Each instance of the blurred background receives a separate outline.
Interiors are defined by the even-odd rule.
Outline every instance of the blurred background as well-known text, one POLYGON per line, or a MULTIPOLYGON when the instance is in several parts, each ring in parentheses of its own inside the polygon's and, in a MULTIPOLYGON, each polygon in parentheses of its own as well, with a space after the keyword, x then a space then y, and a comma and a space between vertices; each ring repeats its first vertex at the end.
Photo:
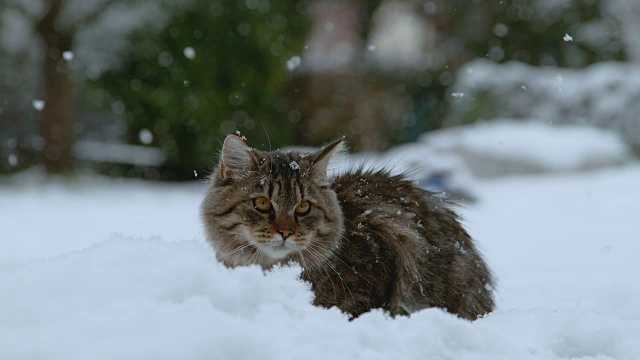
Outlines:
POLYGON ((211 171, 224 136, 237 130, 248 137, 251 146, 264 149, 293 145, 316 146, 346 134, 353 152, 384 152, 393 147, 392 156, 413 157, 417 163, 426 163, 432 172, 424 176, 425 186, 438 186, 451 170, 437 164, 463 162, 466 170, 477 176, 563 169, 592 168, 626 161, 640 153, 640 21, 640 2, 633 0, 298 0, 0 0, 0 175, 37 167, 48 174, 71 174, 85 170, 110 176, 173 181, 191 180, 211 171), (537 162, 535 151, 546 147, 546 160, 537 162), (424 151, 397 145, 418 141, 424 151), (490 144, 503 144, 509 138, 514 146, 495 149, 490 144), (501 134, 500 140, 491 142, 495 132, 501 134))
POLYGON ((640 0, 0 0, 0 359, 179 359, 292 358, 302 352, 324 358, 374 354, 379 358, 432 357, 506 359, 638 359, 640 351, 640 246, 637 227, 640 201, 640 0), (350 323, 336 312, 303 307, 313 295, 281 271, 265 277, 260 268, 229 272, 217 263, 204 233, 199 207, 224 137, 237 131, 247 137, 249 146, 265 150, 292 147, 316 147, 344 135, 353 152, 332 164, 331 170, 347 170, 362 162, 404 173, 436 197, 463 200, 455 209, 497 276, 497 312, 473 324, 431 311, 393 326, 378 313, 350 323), (281 334, 277 342, 263 334, 274 330, 281 334))

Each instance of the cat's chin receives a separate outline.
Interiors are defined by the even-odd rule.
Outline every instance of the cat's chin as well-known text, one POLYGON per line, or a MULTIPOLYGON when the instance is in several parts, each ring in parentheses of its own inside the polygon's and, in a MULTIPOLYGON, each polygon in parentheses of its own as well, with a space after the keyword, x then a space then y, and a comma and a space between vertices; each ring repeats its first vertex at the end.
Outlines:
POLYGON ((279 236, 274 236, 272 240, 266 243, 262 243, 254 245, 260 252, 272 259, 276 261, 282 260, 288 257, 292 253, 300 251, 299 246, 295 242, 293 238, 286 241, 282 241, 279 236))
POLYGON ((295 245, 289 245, 286 243, 281 242, 275 245, 269 244, 264 245, 259 247, 259 250, 266 255, 275 260, 280 260, 284 259, 289 255, 294 252, 298 250, 295 245))

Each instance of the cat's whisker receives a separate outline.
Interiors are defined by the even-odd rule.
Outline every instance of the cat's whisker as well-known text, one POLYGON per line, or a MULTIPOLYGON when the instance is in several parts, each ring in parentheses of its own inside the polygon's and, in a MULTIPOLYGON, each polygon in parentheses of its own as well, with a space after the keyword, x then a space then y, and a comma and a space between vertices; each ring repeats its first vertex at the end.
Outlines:
MULTIPOLYGON (((335 258, 342 262, 346 267, 350 269, 358 276, 366 282, 369 283, 371 282, 360 274, 354 269, 346 263, 339 257, 338 256, 334 256, 334 258, 335 258)), ((320 249, 326 250, 330 252, 334 251, 325 245, 320 243, 319 243, 314 244, 320 249)))
POLYGON ((259 255, 260 251, 256 246, 254 249, 253 247, 254 252, 250 259, 249 259, 248 263, 251 264, 257 264, 253 262, 254 258, 257 259, 258 255, 259 255))
POLYGON ((337 297, 337 292, 335 286, 331 277, 327 271, 324 264, 326 259, 321 258, 317 258, 322 254, 316 254, 312 253, 313 249, 308 249, 308 248, 300 251, 301 257, 305 268, 309 270, 308 274, 312 274, 314 270, 321 269, 327 276, 333 288, 334 297, 337 297), (308 253, 313 259, 312 267, 307 267, 307 266, 304 260, 304 251, 309 250, 308 253))
POLYGON ((348 286, 343 279, 341 275, 336 268, 332 265, 327 256, 322 254, 315 249, 311 246, 307 248, 311 253, 315 253, 320 259, 324 260, 323 264, 325 264, 329 266, 329 268, 333 270, 334 272, 338 277, 342 283, 343 287, 343 292, 344 290, 346 295, 345 287, 350 294, 353 300, 354 297, 353 294, 348 286))
MULTIPOLYGON (((329 280, 332 286, 334 294, 334 299, 338 299, 338 294, 332 279, 325 267, 323 259, 321 257, 318 262, 317 259, 320 254, 316 255, 313 250, 314 249, 307 249, 305 250, 309 250, 309 254, 314 258, 314 262, 317 264, 313 266, 317 269, 318 268, 319 268, 323 271, 329 280)), ((343 281, 343 293, 345 290, 345 286, 343 281)), ((313 274, 313 271, 310 271, 309 274, 313 274)))
MULTIPOLYGON (((334 295, 334 299, 337 299, 337 291, 333 282, 323 263, 318 263, 321 265, 318 267, 317 264, 313 264, 313 268, 315 269, 319 268, 323 271, 329 280, 333 289, 334 295)), ((303 268, 305 269, 311 280, 311 277, 313 277, 313 273, 312 268, 308 267, 304 258, 304 252, 306 249, 304 250, 300 250, 299 249, 298 254, 302 263, 303 268)), ((310 255, 315 258, 314 254, 310 252, 309 253, 310 255)), ((316 261, 313 262, 316 263, 316 261)))
POLYGON ((269 149, 270 153, 272 150, 271 143, 269 135, 267 130, 263 122, 261 120, 260 123, 262 126, 264 130, 268 141, 269 149))
POLYGON ((247 242, 239 247, 227 253, 222 253, 221 256, 226 257, 227 257, 240 251, 242 251, 251 245, 251 244, 247 242))
POLYGON ((299 250, 296 252, 300 259, 302 264, 301 264, 303 268, 304 269, 308 268, 307 267, 306 263, 304 259, 304 255, 302 251, 303 250, 299 250))

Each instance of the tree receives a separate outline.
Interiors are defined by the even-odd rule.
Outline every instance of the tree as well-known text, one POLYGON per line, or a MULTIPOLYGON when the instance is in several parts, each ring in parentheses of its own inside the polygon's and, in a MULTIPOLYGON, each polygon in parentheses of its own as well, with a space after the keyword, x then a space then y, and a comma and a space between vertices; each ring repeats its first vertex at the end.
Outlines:
POLYGON ((294 108, 289 98, 291 74, 286 62, 301 53, 308 24, 305 1, 262 1, 198 0, 186 11, 173 13, 166 27, 160 30, 142 28, 131 34, 130 41, 137 45, 124 54, 121 66, 108 71, 91 83, 90 89, 99 92, 106 90, 110 95, 106 100, 109 105, 115 103, 124 110, 128 128, 128 142, 135 144, 149 144, 159 147, 167 158, 157 177, 167 180, 192 180, 195 172, 202 174, 210 170, 221 139, 238 129, 251 138, 252 143, 265 149, 291 143, 293 124, 289 115, 294 108))
MULTIPOLYGON (((0 0, 0 10, 4 10, 16 16, 22 16, 30 26, 34 36, 40 40, 42 51, 40 51, 42 84, 44 99, 43 108, 38 104, 34 105, 41 111, 39 129, 43 144, 40 161, 49 173, 64 173, 72 170, 74 159, 73 147, 74 141, 74 112, 76 108, 76 98, 72 62, 78 38, 83 32, 99 23, 116 6, 140 7, 146 1, 121 0, 0 0)), ((133 27, 144 24, 144 18, 121 24, 122 28, 133 27)), ((11 28, 2 30, 11 32, 11 28)), ((0 21, 0 27, 4 26, 0 21)))

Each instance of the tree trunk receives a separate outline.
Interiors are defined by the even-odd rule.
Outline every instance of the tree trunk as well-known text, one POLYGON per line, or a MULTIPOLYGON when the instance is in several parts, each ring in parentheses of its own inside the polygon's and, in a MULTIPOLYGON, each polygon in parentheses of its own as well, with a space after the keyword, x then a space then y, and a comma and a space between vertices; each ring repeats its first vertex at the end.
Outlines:
POLYGON ((73 85, 68 64, 63 57, 64 51, 71 51, 74 38, 74 30, 63 31, 57 26, 58 18, 63 7, 64 0, 48 0, 49 8, 44 17, 37 22, 36 29, 45 44, 45 56, 43 67, 45 82, 45 106, 41 113, 40 126, 40 132, 44 142, 44 147, 39 159, 49 174, 56 173, 65 173, 72 169, 74 161, 73 147, 74 141, 74 123, 73 114, 75 107, 75 101, 73 85))
MULTIPOLYGON (((54 59, 47 54, 44 64, 46 101, 45 106, 41 113, 40 126, 40 132, 44 142, 44 146, 41 156, 41 163, 45 166, 47 173, 65 173, 72 169, 74 160, 73 147, 75 137, 73 116, 75 99, 74 94, 73 83, 65 64, 60 64, 65 60, 59 59, 54 59)), ((47 51, 53 54, 60 53, 59 49, 54 48, 47 51)))

